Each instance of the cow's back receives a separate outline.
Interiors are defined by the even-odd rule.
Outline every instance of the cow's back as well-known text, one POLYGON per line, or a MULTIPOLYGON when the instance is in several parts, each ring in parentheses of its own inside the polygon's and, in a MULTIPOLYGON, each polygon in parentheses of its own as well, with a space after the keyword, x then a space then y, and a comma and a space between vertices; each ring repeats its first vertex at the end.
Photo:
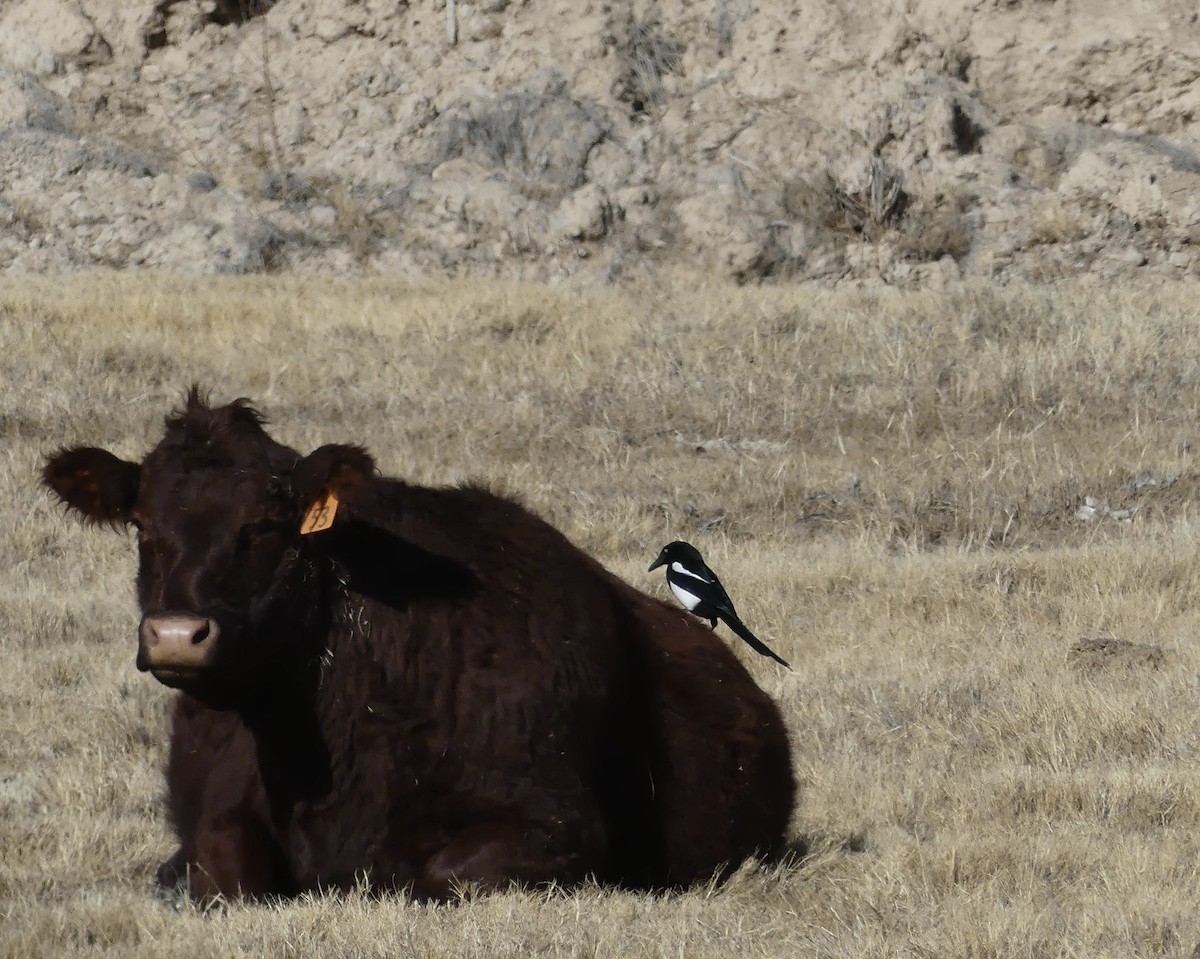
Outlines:
POLYGON ((655 789, 655 819, 661 824, 663 861, 669 886, 711 879, 718 869, 735 866, 750 855, 775 853, 782 847, 796 796, 786 728, 775 702, 761 689, 719 635, 682 611, 627 587, 627 600, 639 627, 641 669, 644 673, 661 766, 655 789))
POLYGON ((469 569, 479 582, 475 593, 426 612, 452 652, 425 647, 452 674, 459 748, 468 745, 486 766, 525 775, 537 764, 539 776, 582 782, 595 799, 610 852, 593 870, 600 876, 643 888, 708 880, 720 867, 781 845, 795 797, 786 730, 778 710, 719 636, 693 617, 648 596, 614 576, 548 524, 519 505, 481 489, 435 490, 398 486, 384 491, 381 504, 398 535, 469 569))

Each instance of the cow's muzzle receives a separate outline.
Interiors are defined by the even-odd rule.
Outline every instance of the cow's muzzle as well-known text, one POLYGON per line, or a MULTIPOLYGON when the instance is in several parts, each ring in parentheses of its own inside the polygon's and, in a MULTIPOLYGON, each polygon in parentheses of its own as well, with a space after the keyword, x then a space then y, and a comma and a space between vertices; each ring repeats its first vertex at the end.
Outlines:
POLYGON ((139 631, 138 669, 151 672, 159 681, 169 686, 177 686, 194 677, 209 666, 216 648, 220 630, 217 622, 212 618, 189 613, 171 612, 144 616, 139 631))

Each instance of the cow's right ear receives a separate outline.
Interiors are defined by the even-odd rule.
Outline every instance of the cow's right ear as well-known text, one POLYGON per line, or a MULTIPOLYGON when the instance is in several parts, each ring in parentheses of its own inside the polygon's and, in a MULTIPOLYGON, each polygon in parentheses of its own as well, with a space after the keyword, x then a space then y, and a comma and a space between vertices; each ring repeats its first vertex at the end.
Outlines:
POLYGON ((125 461, 102 449, 91 447, 80 447, 60 452, 48 459, 42 473, 43 482, 66 504, 77 511, 86 519, 98 523, 125 523, 131 519, 138 491, 141 468, 138 464, 125 461))
POLYGON ((290 480, 292 488, 305 512, 300 524, 300 533, 307 534, 319 532, 330 527, 337 516, 341 504, 352 500, 355 492, 372 478, 375 472, 374 459, 361 447, 337 444, 330 444, 319 448, 299 461, 292 470, 290 480))

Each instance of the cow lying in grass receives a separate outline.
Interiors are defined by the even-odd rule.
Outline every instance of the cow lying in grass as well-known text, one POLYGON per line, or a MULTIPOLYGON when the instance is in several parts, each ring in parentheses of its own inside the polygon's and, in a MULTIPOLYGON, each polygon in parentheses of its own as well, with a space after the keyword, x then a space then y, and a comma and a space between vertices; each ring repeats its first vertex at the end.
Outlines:
POLYGON ((379 476, 367 451, 333 444, 305 456, 270 439, 257 412, 243 399, 214 409, 194 389, 140 465, 91 446, 65 450, 47 461, 43 480, 63 501, 91 522, 134 525, 138 531, 139 667, 177 691, 166 777, 169 814, 181 847, 158 871, 163 886, 185 883, 194 897, 287 895, 310 889, 351 887, 364 873, 373 885, 436 900, 452 896, 458 887, 597 880, 637 889, 677 888, 728 871, 747 857, 780 848, 795 797, 787 737, 779 712, 721 641, 697 621, 620 581, 520 505, 476 487, 430 489, 379 476))

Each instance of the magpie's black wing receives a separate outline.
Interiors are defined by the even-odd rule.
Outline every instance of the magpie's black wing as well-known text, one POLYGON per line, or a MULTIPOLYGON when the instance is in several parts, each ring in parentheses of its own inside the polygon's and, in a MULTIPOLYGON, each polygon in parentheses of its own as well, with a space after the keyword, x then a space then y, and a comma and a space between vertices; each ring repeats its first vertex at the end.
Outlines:
POLYGON ((790 670, 792 669, 789 663, 779 656, 753 634, 736 615, 722 615, 721 618, 734 632, 757 652, 762 655, 770 658, 790 670))
POLYGON ((700 564, 701 568, 696 570, 671 568, 669 572, 669 580, 681 589, 693 595, 702 604, 716 613, 737 616, 736 611, 731 600, 717 577, 707 566, 700 564))

